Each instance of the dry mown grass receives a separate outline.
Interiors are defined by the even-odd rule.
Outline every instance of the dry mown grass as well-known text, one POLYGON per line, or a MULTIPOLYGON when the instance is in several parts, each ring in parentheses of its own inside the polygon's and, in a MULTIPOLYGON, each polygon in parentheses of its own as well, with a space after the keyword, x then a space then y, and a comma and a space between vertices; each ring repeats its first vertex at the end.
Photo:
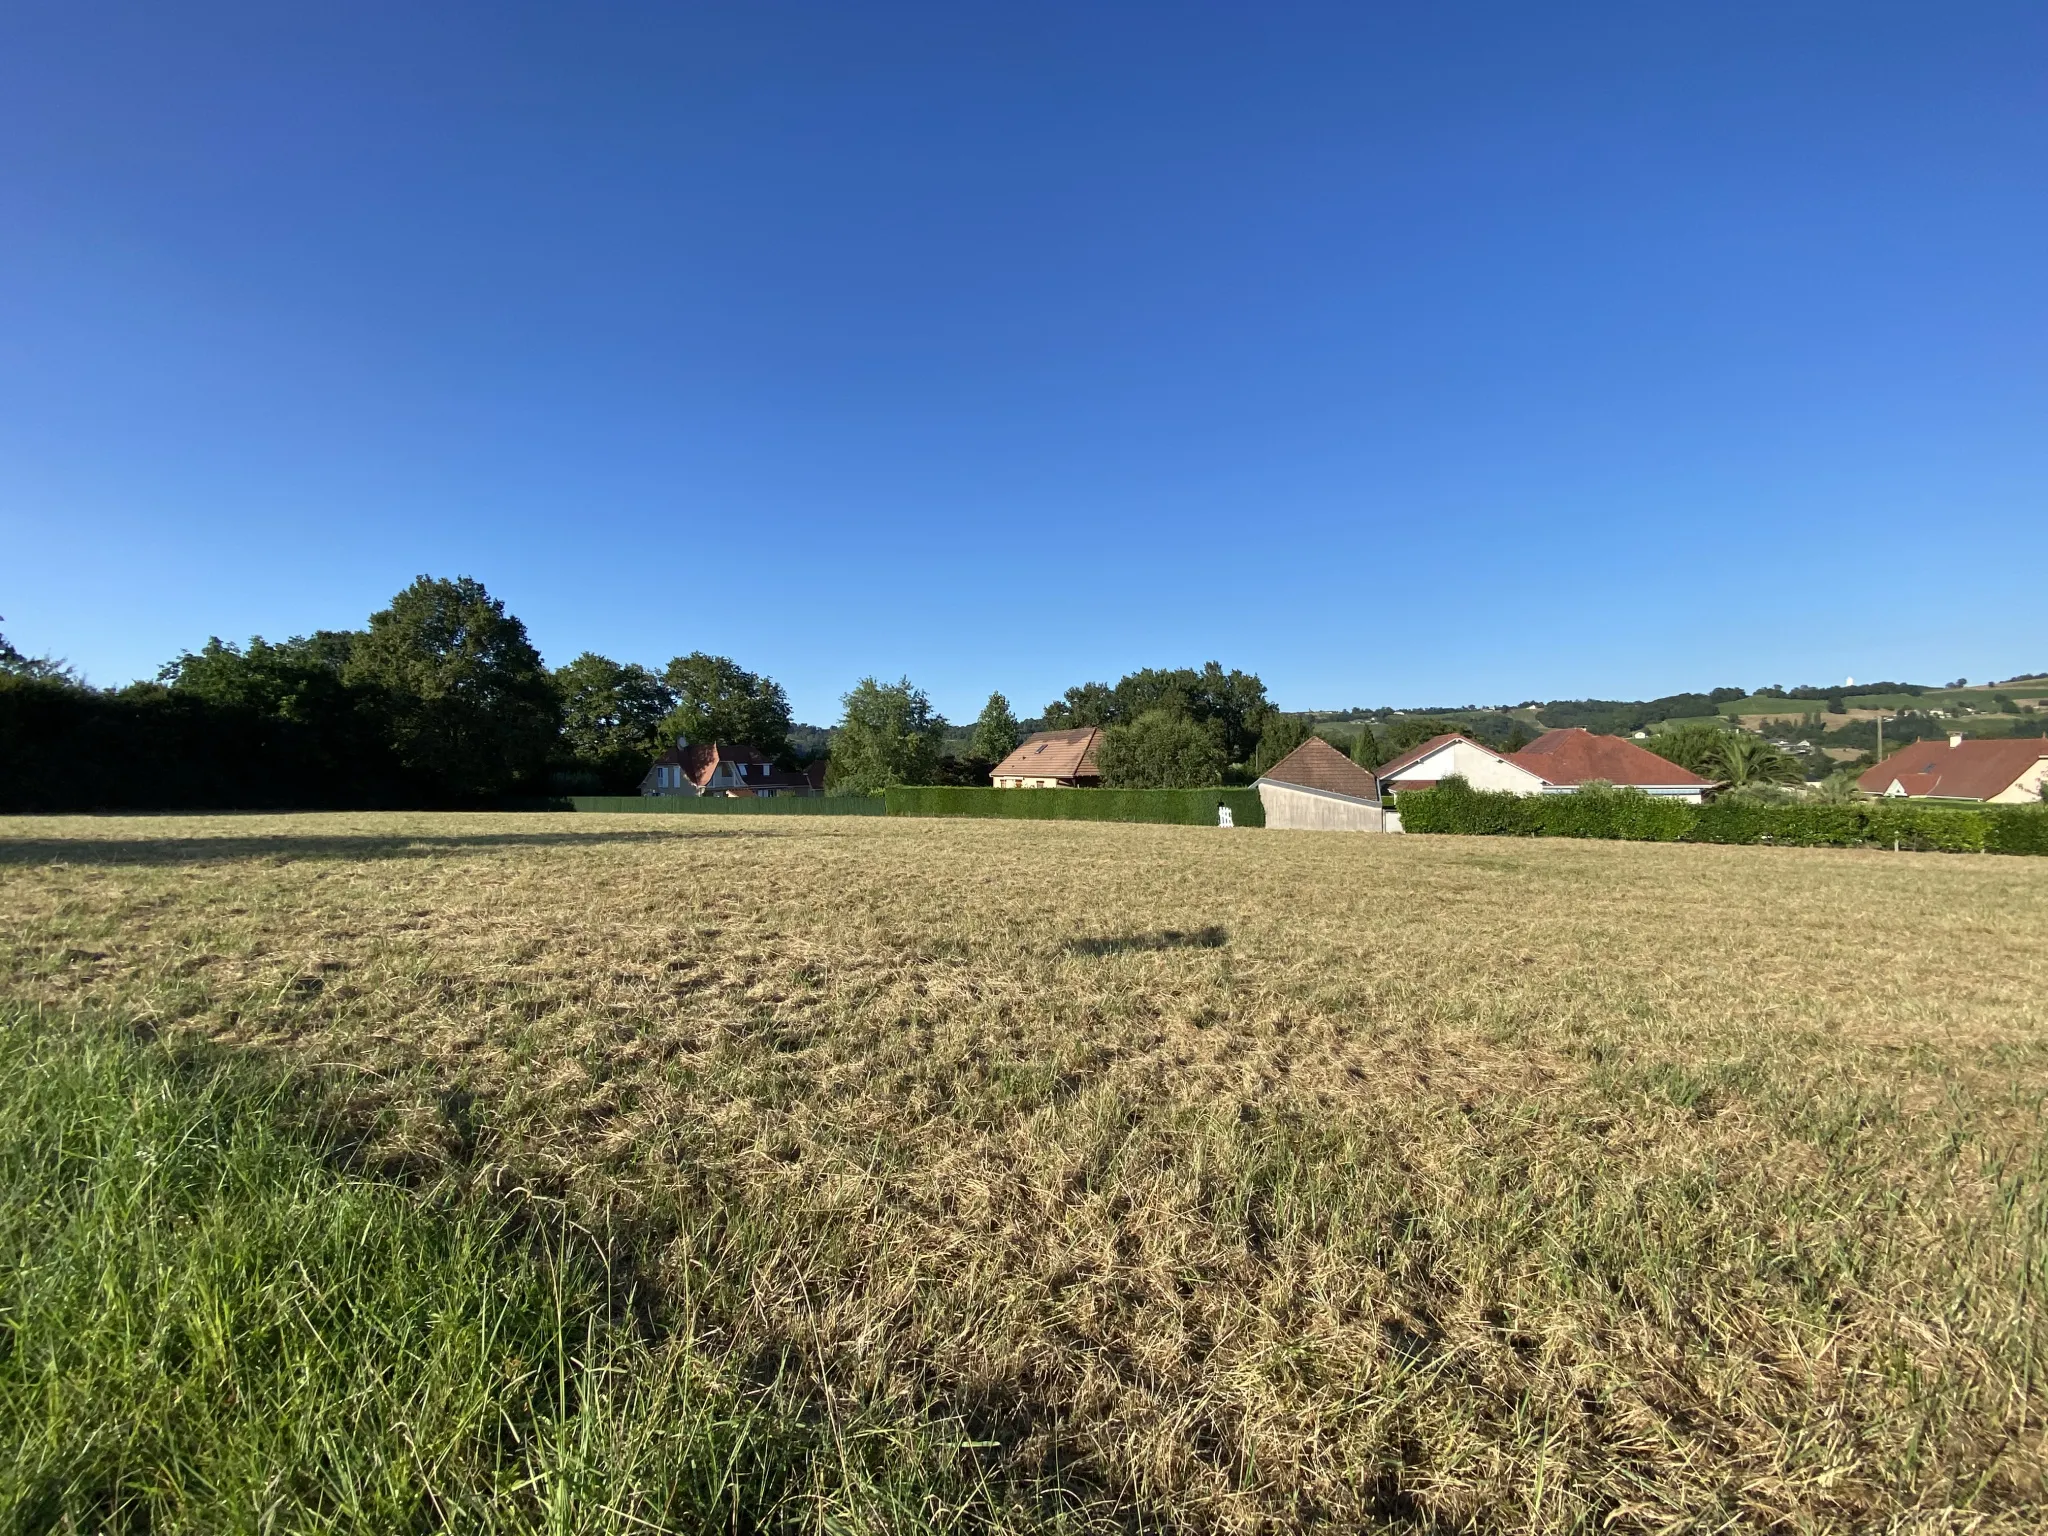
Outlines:
POLYGON ((807 1371, 832 1403, 964 1415, 1010 1478, 1062 1485, 1130 1515, 1224 1532, 1405 1522, 1459 1529, 2035 1530, 2048 1516, 2041 1284, 2048 1279, 2048 1156, 2042 1128, 2048 861, 1640 844, 1361 837, 1141 826, 911 821, 329 816, 0 821, 0 950, 13 996, 280 1047, 381 1083, 392 1146, 541 1176, 650 1232, 669 1325, 756 1368, 807 1371))

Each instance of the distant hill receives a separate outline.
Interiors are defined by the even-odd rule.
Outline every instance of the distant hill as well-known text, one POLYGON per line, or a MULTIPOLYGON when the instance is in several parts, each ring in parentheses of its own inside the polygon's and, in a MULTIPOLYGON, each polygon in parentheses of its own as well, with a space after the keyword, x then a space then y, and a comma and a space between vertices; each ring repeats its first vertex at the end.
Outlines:
POLYGON ((1808 685, 1750 690, 1726 686, 1641 700, 1566 699, 1493 705, 1474 704, 1311 712, 1317 720, 1338 723, 1383 722, 1413 715, 1452 720, 1508 717, 1544 728, 1581 727, 1605 734, 1624 734, 1674 720, 1769 715, 1797 718, 1810 714, 1846 716, 1854 712, 1890 711, 1943 712, 1951 716, 2023 716, 2048 706, 2048 674, 2027 674, 1996 683, 1935 685, 1888 681, 1849 685, 1808 685))

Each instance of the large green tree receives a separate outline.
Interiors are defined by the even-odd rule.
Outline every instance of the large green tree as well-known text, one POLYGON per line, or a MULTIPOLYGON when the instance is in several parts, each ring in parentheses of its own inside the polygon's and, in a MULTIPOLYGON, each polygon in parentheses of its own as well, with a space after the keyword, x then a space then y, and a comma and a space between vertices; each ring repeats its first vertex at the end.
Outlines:
POLYGON ((561 708, 552 681, 522 623, 473 578, 439 579, 423 575, 393 598, 390 607, 371 616, 367 632, 354 640, 342 672, 346 683, 376 692, 391 746, 401 763, 431 792, 448 799, 471 800, 541 783, 557 741, 561 708))
POLYGON ((186 652, 158 671, 158 681, 180 705, 199 704, 211 713, 217 738, 248 762, 250 777, 263 780, 263 804, 298 798, 301 804, 386 803, 403 795, 384 691, 346 680, 347 666, 362 635, 353 631, 324 631, 273 643, 253 636, 244 647, 212 637, 198 652, 186 652))
POLYGON ((670 660, 662 679, 675 695, 675 706, 661 729, 665 744, 680 739, 698 743, 724 742, 752 746, 772 759, 786 754, 792 717, 785 692, 773 679, 746 671, 730 658, 698 652, 670 660))
POLYGON ((1254 775, 1262 774, 1308 740, 1313 733, 1311 716, 1274 713, 1269 716, 1249 764, 1254 775))
POLYGON ((1097 681, 1078 685, 1045 708, 1047 727, 1110 726, 1134 721, 1141 715, 1157 712, 1183 717, 1206 726, 1214 723, 1227 762, 1244 762, 1254 754, 1269 715, 1275 712, 1257 675, 1226 669, 1213 660, 1199 669, 1144 669, 1125 675, 1114 687, 1097 681))
POLYGON ((1115 691, 1108 683, 1089 682, 1068 688, 1062 697, 1046 705, 1042 715, 1047 729, 1061 729, 1104 726, 1115 722, 1120 716, 1115 691))
POLYGON ((1021 740, 1020 726, 1006 697, 1001 692, 992 692, 976 722, 970 749, 974 756, 991 764, 999 763, 1015 749, 1021 740))
POLYGON ((25 656, 0 633, 0 678, 10 678, 28 682, 51 682, 63 684, 78 684, 78 676, 64 663, 47 656, 37 657, 25 656))
POLYGON ((659 750, 659 733, 676 700, 665 682, 640 664, 622 664, 588 651, 554 672, 553 679, 562 704, 562 743, 576 768, 599 778, 608 793, 628 793, 647 771, 649 761, 659 750))
POLYGON ((1693 773, 1716 780, 1723 776, 1724 748, 1733 734, 1729 729, 1710 723, 1690 723, 1653 732, 1644 744, 1648 750, 1693 773))
POLYGON ((1105 788, 1200 788, 1219 784, 1227 761, 1220 727, 1213 722, 1206 724, 1169 708, 1156 708, 1129 721, 1106 727, 1096 753, 1105 788))
POLYGON ((299 722, 323 721, 355 707, 343 675, 360 635, 356 632, 324 631, 272 643, 256 635, 244 647, 212 637, 199 652, 186 652, 159 670, 158 680, 181 694, 216 705, 299 722))
POLYGON ((827 785, 835 793, 875 794, 893 785, 934 783, 946 721, 932 708, 928 697, 905 678, 889 685, 867 676, 843 697, 844 715, 831 743, 827 785))

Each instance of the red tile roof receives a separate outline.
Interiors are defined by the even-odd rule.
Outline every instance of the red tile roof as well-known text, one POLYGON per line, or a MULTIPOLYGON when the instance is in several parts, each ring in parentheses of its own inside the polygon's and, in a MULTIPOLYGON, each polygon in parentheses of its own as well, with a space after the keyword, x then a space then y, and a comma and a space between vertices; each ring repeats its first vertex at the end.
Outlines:
POLYGON ((1380 765, 1376 770, 1379 779, 1385 781, 1395 778, 1400 770, 1422 759, 1446 744, 1456 741, 1469 739, 1455 733, 1446 733, 1431 738, 1398 755, 1388 763, 1380 765))
POLYGON ((1551 730, 1505 759, 1557 786, 1575 785, 1596 779, 1620 786, 1706 788, 1712 782, 1632 743, 1617 737, 1597 735, 1581 727, 1551 730))
POLYGON ((1066 730, 1035 733, 991 770, 991 777, 1049 778, 1070 781, 1085 778, 1100 778, 1095 756, 1100 734, 1099 728, 1085 727, 1066 730))
POLYGON ((1992 738, 1961 741, 1952 745, 1946 740, 1922 741, 1904 747, 1859 776, 1858 783, 1866 792, 1883 795, 1896 780, 1906 795, 1988 800, 2008 789, 2048 753, 2048 738, 1992 738))
POLYGON ((775 768, 769 758, 751 745, 725 743, 684 743, 671 748, 655 759, 655 765, 680 765, 688 782, 701 792, 710 785, 717 768, 722 764, 746 769, 729 782, 749 788, 801 789, 810 787, 807 777, 801 773, 775 768))
POLYGON ((1318 737, 1311 737, 1261 775, 1262 780, 1295 785, 1373 802, 1380 798, 1375 777, 1329 743, 1318 737))

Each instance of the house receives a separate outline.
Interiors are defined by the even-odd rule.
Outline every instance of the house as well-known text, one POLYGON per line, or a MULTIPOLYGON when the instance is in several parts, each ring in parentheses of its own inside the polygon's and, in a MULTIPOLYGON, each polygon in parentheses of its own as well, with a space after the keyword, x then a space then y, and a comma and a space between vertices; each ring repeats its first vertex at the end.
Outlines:
POLYGON ((1088 787, 1100 785, 1100 772, 1095 760, 1101 732, 1096 726, 1034 733, 994 767, 991 774, 994 787, 1001 789, 1032 788, 1088 787))
POLYGON ((806 773, 779 768, 755 747, 726 743, 679 743, 657 757, 639 787, 642 796, 778 797, 821 793, 806 773))
POLYGON ((1581 727, 1551 730, 1514 753, 1502 754, 1457 734, 1439 735, 1412 748, 1376 770, 1380 795, 1428 788, 1445 778, 1461 775, 1474 789, 1525 794, 1571 793, 1589 781, 1641 789, 1647 794, 1699 803, 1713 783, 1623 738, 1595 734, 1581 727))
POLYGON ((1378 832, 1386 829, 1376 778, 1322 738, 1311 737, 1254 781, 1263 805, 1267 827, 1312 830, 1348 830, 1378 832))
POLYGON ((2041 799, 2043 782, 2048 779, 2048 738, 1968 739, 1956 732, 1943 743, 1939 740, 1916 742, 1902 748, 1859 776, 1858 784, 1865 792, 1886 797, 1958 799, 2000 804, 2026 803, 2041 799))

